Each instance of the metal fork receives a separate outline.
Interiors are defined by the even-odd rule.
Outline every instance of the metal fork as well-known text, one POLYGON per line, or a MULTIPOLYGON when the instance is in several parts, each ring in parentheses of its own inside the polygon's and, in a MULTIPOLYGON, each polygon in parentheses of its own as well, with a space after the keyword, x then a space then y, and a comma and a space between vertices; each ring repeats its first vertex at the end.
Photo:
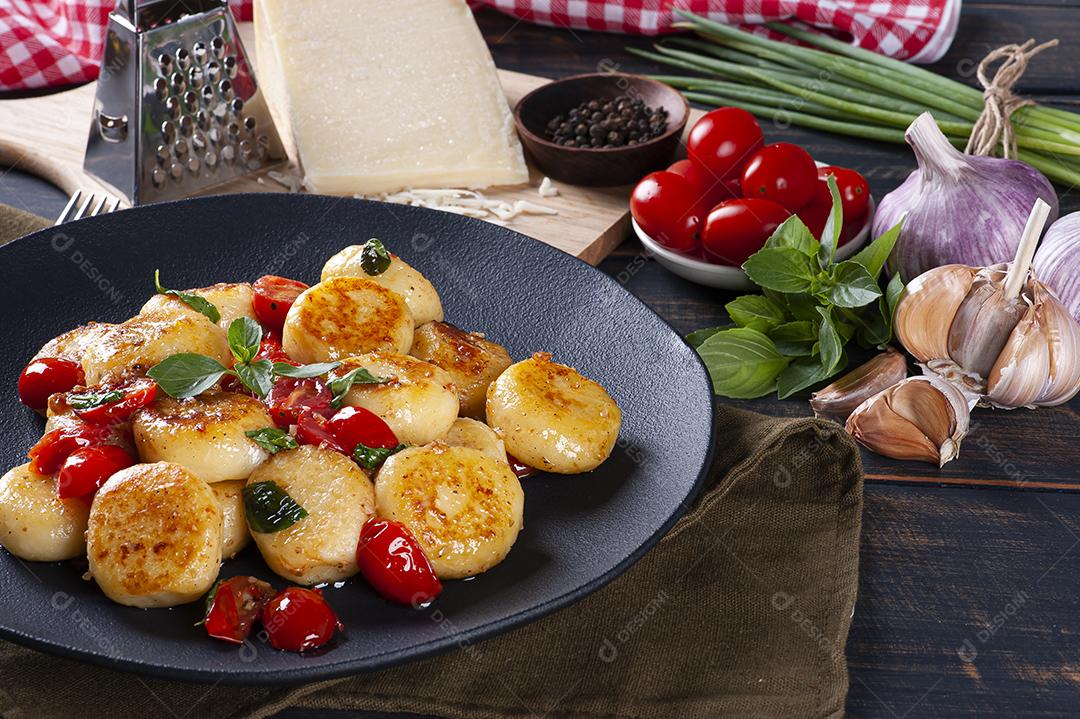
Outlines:
POLYGON ((76 190, 72 195, 67 204, 55 221, 54 226, 70 221, 88 217, 111 213, 117 210, 120 203, 120 199, 103 192, 100 196, 81 190, 76 190), (81 198, 85 199, 80 203, 81 198))

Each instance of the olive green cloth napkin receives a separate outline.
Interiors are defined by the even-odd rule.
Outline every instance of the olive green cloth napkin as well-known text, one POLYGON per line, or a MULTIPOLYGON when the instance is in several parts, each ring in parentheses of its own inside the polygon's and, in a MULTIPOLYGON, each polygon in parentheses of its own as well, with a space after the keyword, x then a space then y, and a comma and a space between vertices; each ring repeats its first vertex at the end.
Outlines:
POLYGON ((144 678, 73 662, 0 641, 0 717, 43 717, 105 716, 138 717, 268 717, 287 708, 421 713, 450 718, 691 719, 843 716, 848 680, 844 650, 856 596, 862 501, 862 473, 858 449, 838 425, 812 419, 782 420, 719 404, 717 408, 715 465, 699 500, 656 547, 620 577, 588 597, 548 617, 489 640, 430 659, 379 672, 294 687, 214 687, 144 678))

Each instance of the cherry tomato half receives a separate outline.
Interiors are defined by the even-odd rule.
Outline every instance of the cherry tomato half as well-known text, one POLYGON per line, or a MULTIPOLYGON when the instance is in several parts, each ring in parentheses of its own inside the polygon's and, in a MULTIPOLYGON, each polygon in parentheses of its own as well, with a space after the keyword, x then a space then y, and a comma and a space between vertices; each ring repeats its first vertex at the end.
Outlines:
POLYGON ((319 378, 308 378, 304 379, 284 377, 278 377, 275 381, 265 401, 275 424, 282 429, 298 423, 301 411, 307 409, 326 418, 335 413, 331 406, 332 396, 324 381, 319 378))
POLYGON ((743 197, 771 200, 793 212, 809 202, 814 195, 818 176, 817 168, 812 157, 802 147, 789 143, 775 143, 762 148, 751 157, 743 170, 741 184, 743 197))
POLYGON ((679 252, 690 252, 698 246, 701 225, 707 209, 698 192, 685 177, 671 172, 661 171, 649 174, 636 185, 631 196, 630 207, 634 218, 645 232, 663 246, 679 252))
POLYGON ((84 382, 83 370, 80 364, 70 360, 55 358, 40 358, 32 361, 23 369, 18 381, 18 392, 20 400, 24 405, 36 410, 42 410, 46 408, 50 396, 56 393, 68 391, 84 382))
POLYGON ((260 278, 253 283, 253 310, 258 321, 268 329, 278 332, 282 330, 287 313, 297 298, 304 290, 308 289, 308 285, 295 280, 271 275, 267 275, 260 278))
POLYGON ((429 605, 442 592, 442 586, 420 545, 405 526, 396 522, 372 517, 366 522, 361 533, 357 550, 357 565, 365 578, 381 596, 395 602, 419 608, 429 605))
POLYGON ((723 179, 738 177, 747 161, 763 145, 763 136, 760 126, 750 113, 739 108, 723 107, 708 112, 695 123, 689 135, 687 146, 689 159, 709 171, 713 176, 723 179))
POLYGON ((255 360, 268 359, 274 362, 283 362, 295 365, 299 364, 294 361, 284 352, 279 334, 271 329, 265 332, 260 344, 260 348, 256 355, 255 360))
POLYGON ((320 446, 337 451, 343 454, 348 454, 345 449, 327 427, 327 419, 312 410, 305 407, 300 409, 297 421, 296 439, 301 444, 320 446))
POLYGON ((708 216, 703 237, 703 245, 707 260, 740 267, 749 256, 761 249, 774 230, 792 214, 779 204, 766 200, 750 198, 743 198, 720 203, 708 216))
POLYGON ((113 474, 133 465, 135 461, 125 449, 119 446, 107 444, 98 446, 90 446, 77 449, 67 456, 59 470, 58 481, 58 496, 62 499, 74 497, 86 497, 95 493, 113 474))
POLYGON ((519 479, 523 479, 539 473, 539 470, 522 462, 516 458, 509 454, 507 454, 507 459, 511 469, 519 479))
POLYGON ((124 396, 119 400, 83 410, 78 409, 74 410, 78 417, 88 422, 102 424, 108 424, 128 421, 136 411, 152 403, 157 396, 158 386, 151 378, 137 380, 124 390, 124 396))
POLYGON ((225 580, 219 580, 207 595, 205 612, 203 624, 209 636, 236 644, 242 644, 248 637, 256 620, 260 615, 265 605, 274 595, 274 591, 270 584, 253 576, 235 576, 225 580))
POLYGON ((33 470, 39 474, 50 475, 58 471, 70 454, 81 448, 115 443, 116 433, 110 425, 91 424, 76 420, 45 434, 28 452, 33 470))
POLYGON ((741 196, 741 188, 738 178, 725 180, 714 176, 707 170, 687 159, 682 159, 672 164, 666 171, 680 175, 688 181, 698 195, 699 203, 705 207, 710 208, 723 201, 737 198, 741 196))
POLYGON ((271 646, 280 650, 299 652, 323 646, 332 638, 335 632, 343 627, 319 590, 296 587, 289 587, 278 593, 263 606, 261 613, 261 621, 267 633, 271 646))
POLYGON ((391 449, 397 447, 399 442, 393 431, 379 416, 368 410, 361 407, 347 406, 339 410, 326 424, 326 428, 335 438, 340 446, 344 447, 350 456, 359 444, 372 448, 384 448, 391 449))
POLYGON ((835 176, 840 193, 845 227, 861 218, 860 227, 865 221, 865 214, 868 206, 870 195, 869 185, 864 177, 855 170, 834 166, 825 166, 818 169, 818 176, 822 181, 831 174, 835 176))

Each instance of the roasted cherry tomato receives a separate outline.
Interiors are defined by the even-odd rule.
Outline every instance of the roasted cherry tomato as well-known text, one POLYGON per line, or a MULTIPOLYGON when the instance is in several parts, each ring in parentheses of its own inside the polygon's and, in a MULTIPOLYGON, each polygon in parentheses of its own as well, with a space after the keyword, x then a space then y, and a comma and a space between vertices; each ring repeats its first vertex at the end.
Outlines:
POLYGON ((808 227, 815 238, 820 239, 823 234, 824 228, 832 209, 832 197, 826 182, 820 177, 815 186, 814 195, 808 203, 799 209, 796 213, 808 227))
POLYGON ((299 652, 323 646, 332 638, 335 632, 343 627, 319 590, 296 587, 290 587, 281 591, 264 605, 261 612, 261 621, 267 633, 271 646, 280 650, 299 652))
POLYGON ((113 474, 134 464, 134 460, 127 450, 117 445, 105 444, 106 445, 84 447, 73 451, 64 461, 59 471, 58 480, 58 496, 62 499, 74 497, 86 497, 95 493, 113 474))
POLYGON ((743 167, 753 154, 763 146, 763 136, 760 126, 750 113, 739 108, 723 107, 708 112, 695 123, 689 135, 687 146, 689 159, 707 170, 715 177, 727 179, 739 176, 743 167))
POLYGON ((742 192, 738 178, 725 180, 714 176, 707 170, 688 159, 683 159, 672 164, 666 171, 680 175, 686 179, 698 194, 700 204, 708 209, 723 201, 740 197, 742 192))
POLYGON ((79 421, 70 423, 46 433, 30 450, 28 455, 31 460, 32 469, 39 474, 50 475, 58 471, 70 454, 78 449, 115 443, 116 434, 110 425, 92 424, 79 421))
POLYGON ((282 330, 287 313, 297 298, 304 290, 308 289, 308 285, 295 280, 271 275, 267 275, 260 278, 253 283, 253 310, 258 321, 268 329, 278 332, 282 330))
POLYGON ((36 410, 44 410, 51 395, 61 392, 67 392, 84 381, 83 369, 79 363, 70 360, 54 358, 40 358, 32 361, 24 368, 18 381, 18 392, 20 400, 24 405, 36 410))
POLYGON ((265 332, 260 344, 260 347, 255 359, 268 359, 274 362, 284 362, 290 364, 297 365, 300 364, 290 359, 283 349, 279 333, 269 330, 265 332))
POLYGON ((509 454, 507 454, 507 459, 511 469, 520 480, 537 474, 540 471, 535 468, 522 462, 516 458, 509 454))
POLYGON ((379 416, 368 410, 360 407, 346 406, 339 410, 326 424, 326 428, 343 448, 351 455, 358 445, 374 448, 384 448, 391 449, 398 446, 399 442, 393 431, 379 416))
POLYGON ((649 174, 636 185, 632 193, 630 205, 633 216, 644 232, 664 246, 678 252, 690 252, 698 246, 701 225, 708 208, 701 200, 699 193, 684 176, 671 172, 661 171, 649 174))
POLYGON ((818 177, 816 165, 810 154, 800 147, 790 143, 775 143, 762 148, 751 157, 743 170, 741 184, 743 197, 770 200, 794 212, 806 204, 813 198, 818 177))
POLYGON ((859 173, 851 169, 834 166, 825 166, 818 169, 818 176, 823 180, 831 174, 835 176, 840 194, 845 227, 861 218, 860 226, 865 223, 865 214, 867 210, 870 196, 869 186, 865 178, 859 173))
POLYGON ((274 596, 274 591, 270 584, 251 576, 237 576, 224 580, 219 580, 207 595, 205 612, 203 624, 209 636, 236 644, 242 644, 248 637, 256 620, 260 615, 265 605, 274 596))
POLYGON ((124 422, 130 419, 136 411, 152 403, 157 396, 158 386, 152 379, 146 378, 136 381, 121 391, 123 395, 120 399, 87 409, 74 409, 75 413, 83 420, 91 423, 106 424, 124 422))
POLYGON ((278 427, 286 428, 293 424, 297 424, 302 410, 307 409, 318 415, 329 417, 335 412, 331 406, 332 394, 321 378, 309 378, 303 379, 284 377, 278 377, 275 381, 265 401, 268 406, 271 416, 278 427))
POLYGON ((792 214, 777 203, 762 199, 744 198, 720 203, 708 216, 703 237, 703 247, 709 260, 740 267, 749 256, 761 249, 774 230, 792 214))
POLYGON ((299 443, 325 447, 345 454, 349 454, 327 427, 327 421, 324 417, 310 409, 305 407, 300 410, 297 422, 296 438, 299 443))
POLYGON ((405 526, 397 522, 372 517, 366 522, 361 533, 357 550, 357 565, 365 578, 381 596, 395 602, 421 608, 430 604, 442 592, 442 586, 420 545, 405 526))

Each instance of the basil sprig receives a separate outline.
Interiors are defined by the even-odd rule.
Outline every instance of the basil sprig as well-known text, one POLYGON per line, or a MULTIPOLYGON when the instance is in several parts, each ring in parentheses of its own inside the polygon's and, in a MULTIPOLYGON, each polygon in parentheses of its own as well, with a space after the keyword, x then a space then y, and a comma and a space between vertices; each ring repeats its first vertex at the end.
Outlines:
POLYGON ((303 379, 316 377, 324 375, 340 366, 341 362, 335 362, 317 363, 306 365, 297 366, 284 362, 275 362, 273 365, 273 373, 278 376, 303 379))
POLYGON ((191 293, 177 290, 167 289, 162 286, 160 280, 160 271, 155 269, 154 282, 157 293, 178 298, 179 299, 198 312, 202 314, 216 324, 220 321, 220 313, 214 304, 202 297, 191 293))
POLYGON ((284 530, 308 516, 308 512, 274 481, 263 481, 247 485, 243 488, 243 501, 247 522, 252 531, 259 533, 273 533, 284 530))
POLYGON ((336 409, 342 406, 345 396, 352 387, 357 384, 378 384, 385 383, 385 379, 374 376, 366 368, 356 368, 343 375, 328 382, 328 388, 332 394, 331 406, 336 409))
POLYGON ((367 241, 363 246, 360 256, 360 263, 361 267, 365 273, 371 276, 376 276, 382 274, 390 267, 392 260, 390 254, 380 240, 373 238, 367 241))
POLYGON ((78 410, 87 410, 113 403, 119 401, 125 397, 125 393, 119 389, 105 392, 90 392, 68 395, 67 401, 72 408, 78 410))
POLYGON ((882 346, 891 340, 894 310, 904 288, 897 273, 882 291, 878 280, 902 228, 897 224, 846 261, 835 261, 843 222, 841 197, 834 175, 826 178, 834 204, 819 241, 795 214, 776 229, 763 248, 749 257, 742 267, 749 278, 762 289, 764 294, 741 296, 725 305, 734 326, 703 329, 687 335, 687 341, 696 348, 709 370, 715 394, 735 398, 755 398, 775 391, 782 399, 835 375, 847 364, 846 344, 854 338, 864 347, 882 346))
POLYGON ((299 446, 297 440, 287 432, 277 427, 265 427, 245 432, 246 436, 254 441, 263 449, 273 454, 283 450, 295 449, 299 446))

